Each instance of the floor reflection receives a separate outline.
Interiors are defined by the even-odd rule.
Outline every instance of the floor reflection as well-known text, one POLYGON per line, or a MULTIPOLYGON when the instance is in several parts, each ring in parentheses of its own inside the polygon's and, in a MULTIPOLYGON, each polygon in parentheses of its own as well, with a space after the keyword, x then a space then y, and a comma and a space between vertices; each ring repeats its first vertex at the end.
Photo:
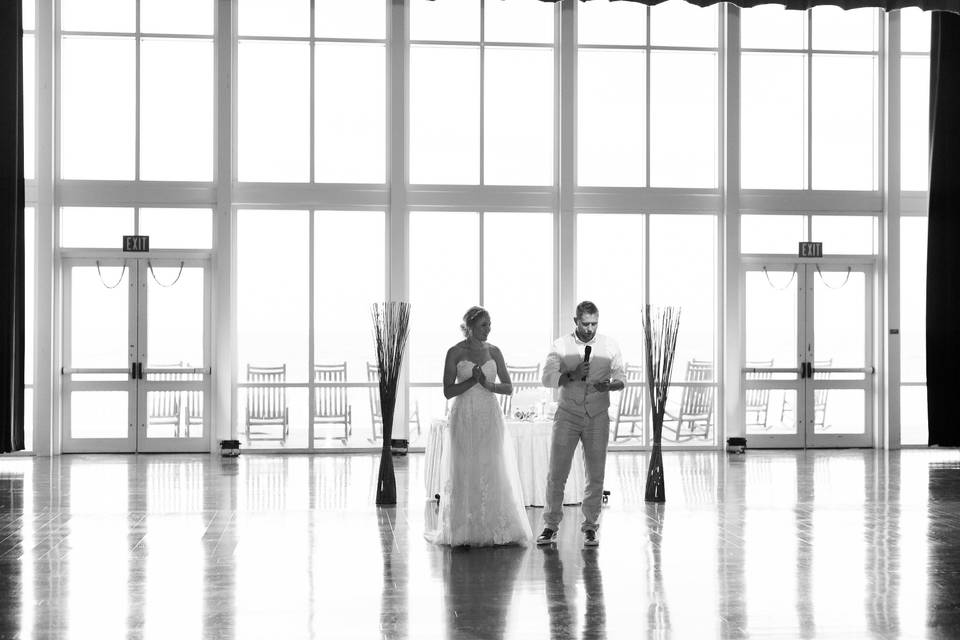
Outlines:
POLYGON ((927 569, 927 601, 925 605, 928 625, 944 632, 941 637, 960 638, 960 599, 956 596, 960 591, 960 461, 955 459, 939 461, 928 466, 929 497, 927 546, 928 550, 927 569))
POLYGON ((517 546, 471 548, 459 547, 442 548, 444 593, 447 627, 452 637, 500 639, 506 637, 507 617, 511 610, 515 584, 519 570, 528 549, 517 546))
MULTIPOLYGON (((690 451, 665 454, 668 503, 654 506, 642 501, 647 453, 614 453, 608 461, 609 503, 604 506, 599 549, 583 549, 577 508, 567 507, 556 546, 444 549, 422 539, 437 504, 423 501, 423 465, 410 458, 396 462, 399 504, 378 510, 373 504, 378 456, 247 455, 235 460, 209 456, 76 456, 0 459, 0 638, 155 638, 243 640, 249 638, 702 638, 960 638, 960 459, 957 450, 855 451, 749 451, 745 456, 690 451)), ((542 510, 530 509, 531 524, 538 525, 542 510)))
MULTIPOLYGON (((575 637, 578 623, 575 604, 576 598, 575 580, 564 577, 564 565, 556 545, 550 545, 540 550, 543 560, 544 581, 549 619, 550 637, 556 639, 575 637)), ((585 603, 580 637, 585 639, 606 638, 606 612, 603 594, 603 583, 599 560, 599 549, 580 549, 581 575, 585 603)))
POLYGON ((24 624, 32 621, 25 608, 29 601, 21 596, 26 590, 21 557, 25 554, 23 535, 23 531, 27 529, 24 510, 24 489, 25 485, 23 472, 5 472, 0 468, 0 535, 0 597, 3 603, 0 607, 0 637, 4 637, 3 630, 22 628, 24 624))
POLYGON ((669 603, 665 593, 663 576, 664 570, 662 554, 663 542, 663 531, 667 508, 665 504, 647 504, 646 508, 647 520, 647 543, 646 547, 648 558, 646 574, 647 602, 646 628, 654 630, 654 638, 667 638, 671 628, 669 603))

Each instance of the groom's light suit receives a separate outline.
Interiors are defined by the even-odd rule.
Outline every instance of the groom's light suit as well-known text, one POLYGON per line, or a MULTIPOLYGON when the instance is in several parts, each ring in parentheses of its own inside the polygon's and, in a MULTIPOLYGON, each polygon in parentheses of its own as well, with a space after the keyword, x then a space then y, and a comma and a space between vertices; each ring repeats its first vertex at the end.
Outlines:
POLYGON ((579 441, 583 443, 586 482, 582 508, 583 515, 582 530, 597 529, 601 507, 609 426, 608 410, 610 403, 609 392, 599 392, 592 386, 597 382, 607 380, 626 381, 620 349, 614 341, 600 334, 595 335, 588 343, 581 342, 575 332, 555 340, 544 365, 542 382, 547 388, 556 389, 561 381, 559 405, 554 421, 553 436, 543 518, 544 526, 556 530, 562 518, 562 504, 565 484, 569 474, 572 458, 579 441), (572 372, 583 359, 587 343, 591 346, 590 374, 587 380, 569 379, 567 372, 572 372))

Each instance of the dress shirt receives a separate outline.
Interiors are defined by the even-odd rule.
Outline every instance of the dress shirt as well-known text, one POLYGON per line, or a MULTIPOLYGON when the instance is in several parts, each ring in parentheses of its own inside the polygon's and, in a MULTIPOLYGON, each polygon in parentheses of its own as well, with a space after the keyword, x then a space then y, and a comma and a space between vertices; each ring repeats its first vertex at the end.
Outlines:
POLYGON ((607 411, 610 404, 609 391, 598 391, 592 386, 598 382, 608 380, 625 382, 625 373, 620 349, 615 341, 598 333, 588 342, 582 342, 574 332, 557 339, 554 343, 544 365, 542 379, 543 385, 552 389, 557 388, 561 377, 568 372, 573 372, 584 357, 586 344, 591 346, 590 373, 586 381, 576 379, 568 382, 560 388, 560 397, 558 410, 568 412, 581 417, 592 417, 607 411))

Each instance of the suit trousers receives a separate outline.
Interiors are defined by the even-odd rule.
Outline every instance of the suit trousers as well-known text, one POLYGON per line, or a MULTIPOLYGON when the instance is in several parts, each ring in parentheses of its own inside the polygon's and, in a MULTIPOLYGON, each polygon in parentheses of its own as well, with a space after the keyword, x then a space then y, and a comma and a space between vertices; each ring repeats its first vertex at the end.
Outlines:
POLYGON ((582 508, 583 520, 581 524, 581 531, 597 529, 601 509, 606 457, 609 434, 609 417, 606 411, 591 417, 564 411, 562 404, 555 417, 543 517, 544 526, 557 530, 561 521, 564 490, 577 444, 582 442, 586 480, 582 508))

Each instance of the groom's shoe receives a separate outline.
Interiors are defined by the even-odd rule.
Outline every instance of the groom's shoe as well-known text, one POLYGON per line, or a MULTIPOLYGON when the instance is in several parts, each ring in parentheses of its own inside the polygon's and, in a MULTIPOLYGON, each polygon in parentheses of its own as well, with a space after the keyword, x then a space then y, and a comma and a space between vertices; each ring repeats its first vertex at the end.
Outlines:
POLYGON ((541 534, 537 537, 536 542, 537 545, 543 545, 550 544, 556 542, 558 533, 557 530, 547 527, 543 529, 541 534))
POLYGON ((584 547, 595 547, 599 546, 599 540, 597 536, 597 532, 594 530, 584 530, 584 547))

